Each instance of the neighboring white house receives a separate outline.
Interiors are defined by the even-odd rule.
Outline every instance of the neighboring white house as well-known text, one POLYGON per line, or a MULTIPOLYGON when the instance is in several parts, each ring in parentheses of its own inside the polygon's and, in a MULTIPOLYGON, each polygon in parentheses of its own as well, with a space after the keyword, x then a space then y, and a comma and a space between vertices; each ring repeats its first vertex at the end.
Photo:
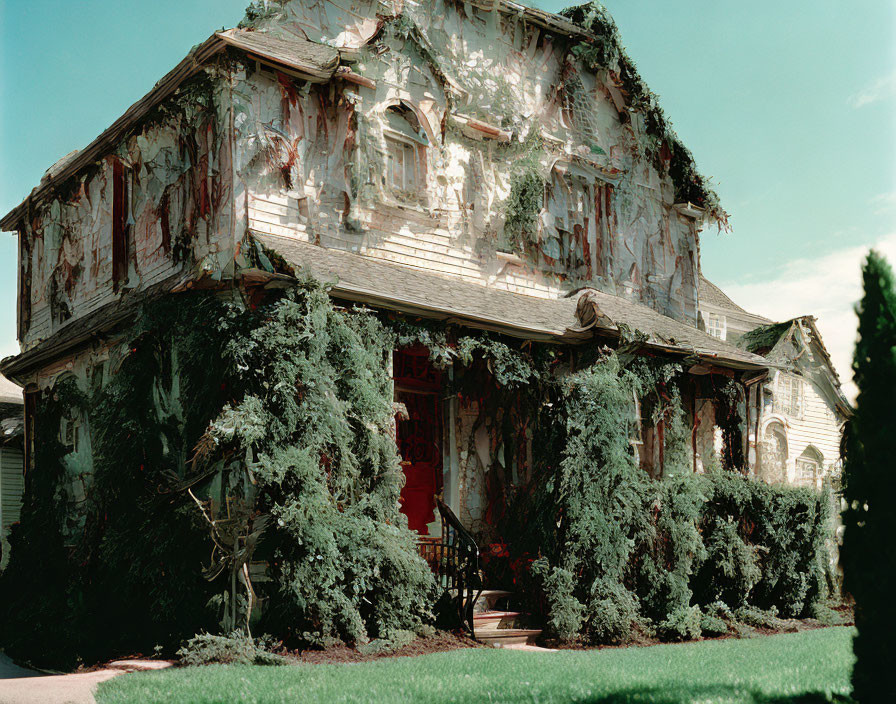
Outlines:
POLYGON ((24 412, 22 390, 0 374, 0 571, 4 568, 9 558, 9 546, 7 539, 10 526, 19 520, 24 487, 23 450, 24 412))
POLYGON ((769 319, 748 312, 736 304, 719 288, 701 274, 699 288, 699 307, 700 311, 698 327, 717 338, 734 344, 746 333, 760 326, 772 323, 769 319))
POLYGON ((773 365, 768 380, 763 383, 758 420, 754 414, 749 433, 750 465, 753 472, 767 482, 820 487, 826 476, 838 487, 840 478, 840 445, 844 423, 852 415, 852 409, 842 393, 839 378, 812 316, 804 316, 778 323, 750 313, 739 307, 716 286, 701 276, 699 309, 701 323, 709 333, 751 352, 766 357, 773 365))

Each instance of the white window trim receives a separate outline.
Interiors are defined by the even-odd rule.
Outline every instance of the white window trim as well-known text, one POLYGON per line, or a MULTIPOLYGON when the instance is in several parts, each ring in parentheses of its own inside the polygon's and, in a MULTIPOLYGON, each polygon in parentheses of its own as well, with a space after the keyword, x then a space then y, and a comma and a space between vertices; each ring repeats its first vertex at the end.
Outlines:
POLYGON ((727 315, 704 311, 703 314, 705 330, 708 334, 721 340, 725 341, 727 337, 727 315), (714 334, 713 330, 718 330, 719 334, 714 334))

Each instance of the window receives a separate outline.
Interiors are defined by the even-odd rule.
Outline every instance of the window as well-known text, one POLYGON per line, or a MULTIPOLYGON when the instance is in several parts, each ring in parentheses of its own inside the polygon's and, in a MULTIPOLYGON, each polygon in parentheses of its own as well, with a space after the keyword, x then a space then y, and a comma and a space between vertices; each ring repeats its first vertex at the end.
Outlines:
POLYGON ((803 458, 798 458, 796 462, 797 476, 797 480, 801 483, 814 484, 818 473, 818 465, 814 460, 803 458))
POLYGON ((771 422, 765 430, 761 450, 761 476, 767 482, 771 483, 782 482, 786 480, 786 465, 788 454, 786 432, 781 422, 771 422))
POLYGON ((415 114, 407 106, 400 105, 388 109, 385 114, 386 122, 384 130, 385 135, 387 167, 386 171, 387 185, 394 194, 401 196, 418 195, 424 193, 426 182, 426 149, 429 143, 415 114))
POLYGON ((810 486, 816 486, 818 479, 822 476, 823 461, 823 457, 820 452, 810 444, 796 460, 796 481, 800 484, 810 486))
POLYGON ((133 198, 133 169, 116 158, 113 163, 113 213, 112 242, 113 286, 116 291, 128 280, 128 274, 131 244, 131 235, 134 222, 132 202, 133 198))
POLYGON ((706 332, 711 335, 721 340, 726 340, 726 316, 712 313, 703 313, 706 332))
POLYGON ((802 381, 800 378, 789 374, 779 373, 775 402, 776 410, 780 413, 793 417, 801 417, 802 413, 802 398, 803 394, 802 381))
POLYGON ((388 156, 388 165, 389 185, 394 190, 409 192, 417 192, 420 188, 421 180, 417 147, 387 136, 388 156))

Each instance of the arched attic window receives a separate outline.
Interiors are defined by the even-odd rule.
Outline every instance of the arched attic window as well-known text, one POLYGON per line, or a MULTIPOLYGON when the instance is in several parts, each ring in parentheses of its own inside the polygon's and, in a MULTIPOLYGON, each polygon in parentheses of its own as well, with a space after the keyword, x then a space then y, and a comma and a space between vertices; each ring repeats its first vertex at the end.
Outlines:
POLYGON ((386 109, 384 131, 387 155, 387 184, 393 193, 400 196, 418 198, 424 194, 426 181, 427 165, 427 149, 429 140, 417 116, 411 108, 401 103, 386 109))
POLYGON ((801 484, 809 486, 815 486, 818 479, 822 476, 824 463, 824 458, 820 451, 810 444, 796 460, 796 480, 801 484))

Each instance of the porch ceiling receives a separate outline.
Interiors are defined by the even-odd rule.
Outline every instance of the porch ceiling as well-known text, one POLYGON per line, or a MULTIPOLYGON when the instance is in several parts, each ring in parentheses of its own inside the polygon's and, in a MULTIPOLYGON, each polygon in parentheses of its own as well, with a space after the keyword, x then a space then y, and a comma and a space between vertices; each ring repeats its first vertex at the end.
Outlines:
POLYGON ((288 237, 253 232, 253 236, 265 246, 276 252, 295 268, 304 270, 316 278, 332 284, 331 292, 334 297, 429 318, 447 320, 475 328, 490 330, 525 339, 580 343, 598 334, 619 338, 619 322, 649 335, 647 346, 661 352, 678 356, 695 356, 718 366, 747 370, 769 369, 768 360, 732 346, 695 328, 664 315, 645 305, 592 289, 586 289, 566 298, 542 298, 491 288, 484 285, 348 252, 325 248, 288 237), (600 316, 593 326, 583 330, 576 313, 579 299, 586 294, 599 308, 600 316))

